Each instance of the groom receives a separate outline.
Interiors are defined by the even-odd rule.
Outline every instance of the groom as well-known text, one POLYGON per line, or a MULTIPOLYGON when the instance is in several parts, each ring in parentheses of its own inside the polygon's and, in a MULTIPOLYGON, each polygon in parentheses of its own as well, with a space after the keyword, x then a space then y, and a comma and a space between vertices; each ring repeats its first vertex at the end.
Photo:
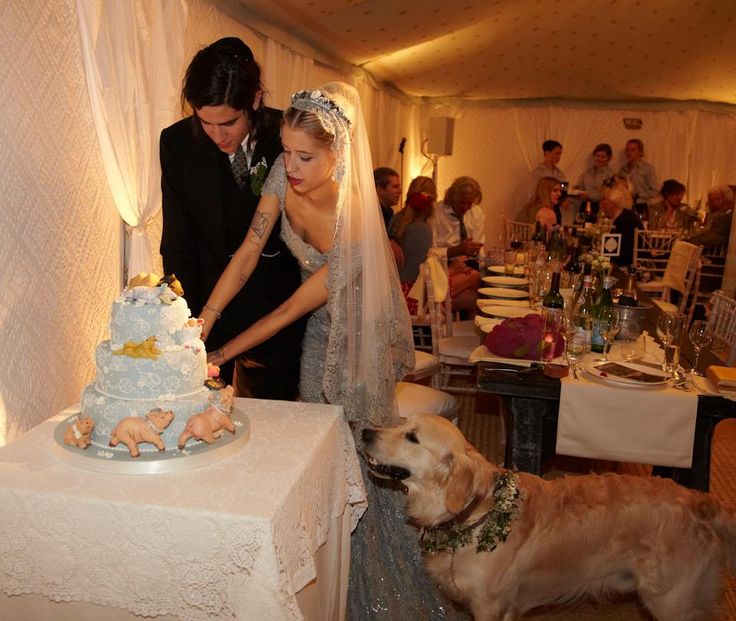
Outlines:
MULTIPOLYGON (((212 309, 205 306, 210 294, 233 254, 243 241, 257 207, 264 180, 281 150, 279 131, 281 113, 263 106, 260 70, 248 46, 238 38, 224 38, 199 51, 189 65, 184 80, 182 98, 194 110, 192 115, 163 130, 160 141, 163 201, 163 229, 161 247, 165 272, 176 274, 182 284, 185 297, 194 316, 211 313, 219 317, 206 341, 208 351, 214 351, 286 300, 301 283, 297 263, 279 238, 280 225, 275 226, 255 271, 244 287, 225 309, 212 309)), ((235 385, 239 396, 288 400, 296 399, 304 322, 291 326, 235 361, 237 376, 235 385)), ((234 366, 230 363, 221 369, 221 377, 230 383, 234 366)))

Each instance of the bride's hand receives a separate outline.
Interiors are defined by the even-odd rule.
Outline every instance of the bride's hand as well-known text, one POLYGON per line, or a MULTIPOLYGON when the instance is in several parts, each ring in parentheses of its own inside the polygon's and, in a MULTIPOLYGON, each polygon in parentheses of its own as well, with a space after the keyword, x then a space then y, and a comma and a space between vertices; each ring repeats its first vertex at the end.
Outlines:
POLYGON ((207 354, 207 362, 215 365, 220 366, 227 362, 222 346, 221 348, 207 354))

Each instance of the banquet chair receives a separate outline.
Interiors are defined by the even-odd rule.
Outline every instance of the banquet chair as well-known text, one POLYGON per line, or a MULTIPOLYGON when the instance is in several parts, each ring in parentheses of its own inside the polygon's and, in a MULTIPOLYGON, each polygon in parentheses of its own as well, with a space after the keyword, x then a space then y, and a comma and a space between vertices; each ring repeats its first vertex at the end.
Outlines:
POLYGON ((413 370, 404 377, 404 381, 416 383, 421 383, 425 384, 430 382, 432 377, 436 375, 440 369, 440 363, 438 358, 432 353, 415 349, 415 365, 413 370))
POLYGON ((700 267, 701 246, 678 240, 673 246, 662 279, 637 284, 641 290, 651 293, 661 292, 661 298, 651 300, 666 312, 676 312, 688 315, 687 325, 692 319, 696 294, 692 287, 697 280, 700 267), (677 304, 672 303, 671 291, 677 292, 681 295, 677 304))
POLYGON ((512 240, 525 241, 530 241, 534 233, 535 225, 529 223, 511 220, 510 218, 504 216, 505 238, 505 245, 507 248, 512 240))
POLYGON ((678 237, 678 232, 663 230, 651 230, 635 229, 633 263, 638 269, 647 271, 654 281, 663 277, 672 248, 678 237))
POLYGON ((475 369, 475 365, 469 361, 470 355, 480 343, 480 336, 473 321, 468 322, 472 327, 472 333, 457 334, 454 329, 457 322, 453 322, 448 278, 445 264, 439 262, 439 266, 432 261, 438 262, 437 257, 430 257, 421 267, 426 289, 426 297, 432 334, 433 353, 440 361, 440 372, 433 378, 433 386, 450 392, 475 394, 477 390, 474 386, 460 385, 468 383, 475 369), (452 382, 456 378, 461 378, 461 382, 452 382))
POLYGON ((416 383, 401 381, 396 384, 396 393, 399 417, 406 418, 418 414, 431 414, 440 416, 449 420, 457 426, 459 406, 456 398, 451 394, 431 387, 416 383))
POLYGON ((701 267, 694 287, 695 297, 695 306, 705 306, 714 292, 721 289, 722 285, 728 248, 728 243, 722 245, 709 247, 703 247, 701 255, 701 267))
POLYGON ((721 349, 725 349, 724 361, 729 366, 733 366, 736 362, 736 300, 727 296, 723 291, 717 290, 710 298, 710 310, 708 321, 713 333, 713 342, 710 348, 713 353, 719 356, 721 349))

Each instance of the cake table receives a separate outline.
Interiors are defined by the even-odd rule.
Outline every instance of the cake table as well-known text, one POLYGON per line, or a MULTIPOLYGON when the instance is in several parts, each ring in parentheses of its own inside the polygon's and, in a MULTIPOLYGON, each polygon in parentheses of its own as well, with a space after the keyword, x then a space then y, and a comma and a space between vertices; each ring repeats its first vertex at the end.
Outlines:
POLYGON ((354 445, 340 407, 314 404, 238 399, 235 406, 249 418, 251 438, 240 451, 214 464, 186 471, 143 476, 101 473, 78 468, 59 459, 51 448, 54 428, 67 414, 52 417, 0 451, 0 608, 14 618, 80 618, 82 608, 92 619, 132 618, 133 614, 183 619, 341 619, 344 613, 349 557, 350 532, 364 509, 365 495, 354 445))

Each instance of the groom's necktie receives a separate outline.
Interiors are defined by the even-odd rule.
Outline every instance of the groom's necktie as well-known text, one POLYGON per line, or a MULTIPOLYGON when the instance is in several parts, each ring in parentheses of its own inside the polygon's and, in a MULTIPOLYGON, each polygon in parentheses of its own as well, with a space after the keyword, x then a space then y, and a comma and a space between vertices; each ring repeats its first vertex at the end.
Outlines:
POLYGON ((234 158, 231 164, 233 175, 237 183, 241 190, 245 188, 246 182, 248 178, 249 168, 247 157, 241 145, 240 144, 235 152, 234 158))

